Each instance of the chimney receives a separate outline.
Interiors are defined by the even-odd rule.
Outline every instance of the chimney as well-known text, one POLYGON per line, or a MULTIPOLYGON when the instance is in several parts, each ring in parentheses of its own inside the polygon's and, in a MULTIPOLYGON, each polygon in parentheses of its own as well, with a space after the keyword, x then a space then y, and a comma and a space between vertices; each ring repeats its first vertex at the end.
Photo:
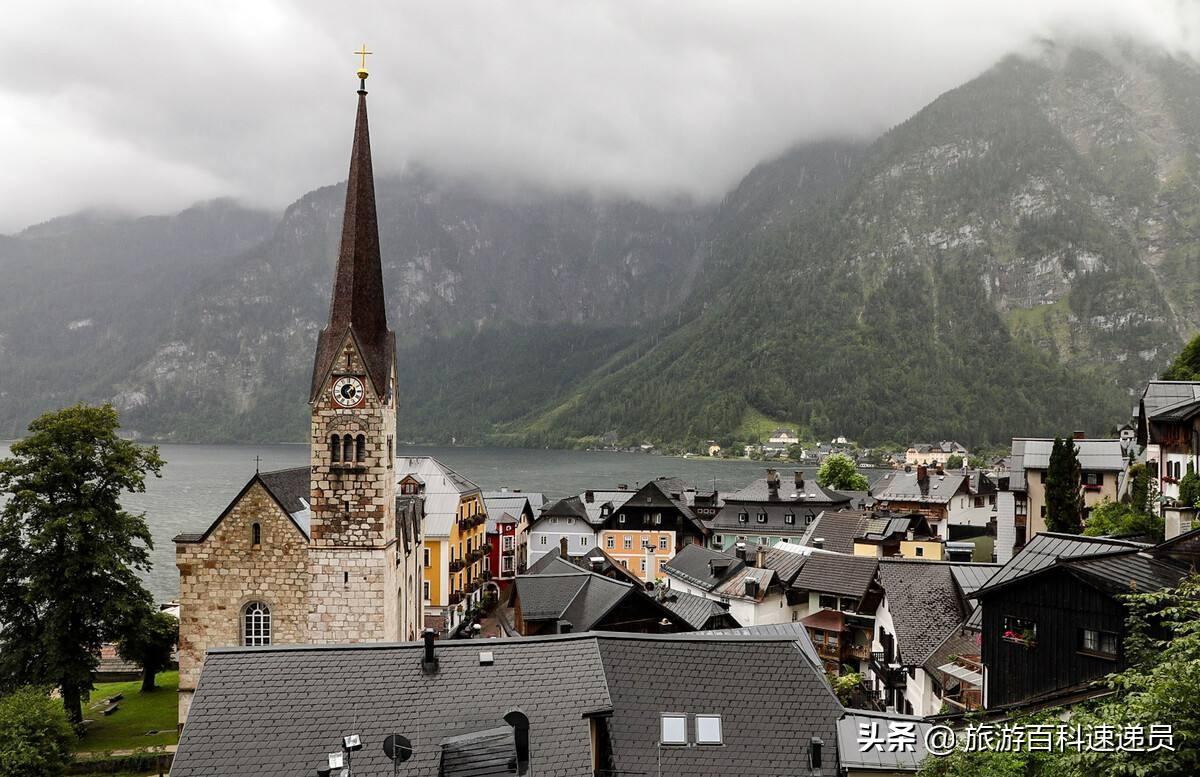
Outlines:
POLYGON ((936 474, 940 476, 945 474, 943 464, 939 462, 936 466, 935 470, 936 474))
POLYGON ((422 669, 425 674, 432 674, 436 672, 438 668, 438 659, 435 654, 434 647, 434 643, 435 633, 433 629, 424 629, 423 636, 424 646, 422 664, 422 669))
POLYGON ((654 579, 654 545, 647 540, 644 544, 644 565, 643 580, 651 583, 654 579))
POLYGON ((745 562, 746 558, 746 546, 744 542, 737 542, 735 546, 735 556, 741 561, 745 562))
POLYGON ((1086 432, 1081 430, 1077 430, 1073 432, 1072 438, 1076 440, 1081 440, 1086 439, 1086 432))
POLYGON ((915 538, 915 529, 909 528, 906 532, 906 539, 909 541, 913 541, 915 538))
POLYGON ((818 537, 813 539, 813 547, 817 549, 823 549, 825 540, 823 537, 818 537))
POLYGON ((797 491, 803 492, 805 485, 804 472, 798 470, 794 472, 794 480, 797 491))
POLYGON ((763 546, 759 546, 756 550, 755 566, 761 569, 766 567, 766 561, 767 549, 763 546))
POLYGON ((568 538, 564 536, 560 538, 559 545, 560 557, 566 560, 569 558, 568 551, 568 538))
POLYGON ((515 771, 517 775, 527 775, 530 770, 530 728, 528 716, 518 710, 513 710, 502 718, 513 728, 516 756, 515 771))
POLYGON ((767 484, 770 491, 777 492, 780 484, 779 476, 777 470, 772 468, 767 468, 767 484))
POLYGON ((590 503, 594 502, 594 491, 590 489, 585 491, 585 502, 590 503))
POLYGON ((758 585, 756 580, 752 579, 748 579, 744 581, 744 592, 746 596, 756 598, 758 591, 758 585))
POLYGON ((927 466, 922 464, 923 465, 918 465, 916 470, 918 483, 925 483, 928 479, 928 471, 927 466))
POLYGON ((595 572, 599 572, 603 569, 604 557, 599 555, 595 555, 588 558, 590 564, 591 570, 595 572))

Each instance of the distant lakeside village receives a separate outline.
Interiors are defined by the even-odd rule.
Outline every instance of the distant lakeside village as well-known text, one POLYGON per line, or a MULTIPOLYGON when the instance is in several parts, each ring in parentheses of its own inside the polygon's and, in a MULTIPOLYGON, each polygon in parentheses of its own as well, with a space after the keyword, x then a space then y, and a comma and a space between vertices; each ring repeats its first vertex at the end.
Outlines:
MULTIPOLYGON (((846 439, 805 445, 795 429, 775 428, 757 445, 727 451, 714 441, 700 455, 764 458, 761 475, 731 491, 674 478, 664 457, 662 477, 635 484, 602 482, 557 500, 518 487, 488 492, 432 456, 406 456, 396 443, 396 415, 403 411, 404 383, 385 309, 364 85, 359 93, 343 228, 327 324, 318 337, 310 391, 310 465, 252 473, 224 510, 174 538, 178 571, 178 744, 171 775, 255 774, 586 775, 851 775, 915 773, 929 755, 927 734, 1053 710, 1066 717, 1115 693, 1104 678, 1133 666, 1129 595, 1169 591, 1181 586, 1200 558, 1195 469, 1200 468, 1200 381, 1149 381, 1131 418, 1112 419, 1119 435, 1094 439, 1065 429, 1061 439, 1014 437, 1007 451, 982 455, 950 440, 865 452, 846 439), (859 467, 887 470, 869 483, 859 467)), ((103 715, 120 721, 123 700, 106 697, 103 715)))

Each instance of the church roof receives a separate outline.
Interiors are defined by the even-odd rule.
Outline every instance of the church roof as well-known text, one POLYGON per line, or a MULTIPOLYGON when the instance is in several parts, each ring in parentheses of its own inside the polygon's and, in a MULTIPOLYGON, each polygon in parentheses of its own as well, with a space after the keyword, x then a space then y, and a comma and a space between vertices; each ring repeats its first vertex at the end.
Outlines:
POLYGON ((327 375, 333 367, 347 334, 352 335, 360 349, 368 376, 380 397, 387 391, 395 353, 394 333, 388 330, 379 241, 365 91, 360 90, 349 174, 347 182, 343 229, 334 281, 328 325, 319 333, 309 402, 315 400, 327 375))
POLYGON ((306 539, 310 539, 310 512, 307 504, 308 494, 307 480, 301 494, 300 490, 298 472, 308 473, 308 467, 262 473, 257 472, 252 476, 222 512, 207 528, 203 533, 180 533, 173 538, 174 543, 199 543, 205 541, 256 483, 261 485, 306 539))

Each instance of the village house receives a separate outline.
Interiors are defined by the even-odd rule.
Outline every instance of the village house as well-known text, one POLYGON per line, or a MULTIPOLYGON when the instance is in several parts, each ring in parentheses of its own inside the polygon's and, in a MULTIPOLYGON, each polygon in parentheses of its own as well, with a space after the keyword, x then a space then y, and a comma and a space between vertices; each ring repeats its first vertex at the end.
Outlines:
POLYGON ((560 565, 537 574, 518 575, 508 597, 504 614, 514 633, 521 636, 532 636, 597 630, 648 633, 674 633, 694 630, 689 621, 648 592, 642 584, 628 582, 578 568, 564 569, 560 565))
POLYGON ((981 613, 981 653, 985 671, 984 703, 987 709, 1032 708, 1070 704, 1104 691, 1093 682, 1126 666, 1125 645, 1128 609, 1121 596, 1133 592, 1146 593, 1177 585, 1200 558, 1200 531, 1193 531, 1154 546, 1119 540, 1049 533, 1038 534, 975 594, 981 613))
POLYGON ((806 479, 803 472, 797 470, 787 484, 782 483, 777 469, 768 469, 766 478, 758 479, 739 491, 725 495, 722 505, 709 525, 711 530, 710 546, 719 550, 732 550, 738 543, 771 546, 781 541, 799 542, 808 527, 822 511, 850 507, 852 496, 821 487, 815 480, 806 479))
MULTIPOLYGON (((998 562, 1005 563, 1036 534, 1046 531, 1045 477, 1054 441, 1048 438, 1014 438, 1012 442, 1007 488, 1002 488, 997 498, 995 557, 998 562)), ((1120 501, 1126 491, 1125 475, 1127 462, 1120 438, 1088 439, 1079 431, 1073 437, 1082 474, 1081 481, 1085 509, 1089 510, 1104 501, 1120 501)))
POLYGON ((794 430, 786 428, 777 428, 768 436, 768 443, 775 446, 781 446, 785 447, 800 444, 800 439, 794 430))
POLYGON ((871 492, 877 508, 901 513, 918 512, 926 515, 937 533, 945 539, 952 539, 951 527, 964 527, 987 528, 996 516, 996 485, 987 475, 978 471, 959 470, 947 471, 941 466, 916 465, 885 474, 873 487, 871 492))
POLYGON ((527 568, 527 551, 528 529, 543 501, 543 496, 539 493, 528 494, 510 491, 495 491, 483 493, 485 509, 488 516, 486 527, 488 554, 487 567, 501 590, 506 590, 515 575, 527 568))
POLYGON ((946 558, 946 543, 931 527, 926 515, 919 513, 900 514, 879 510, 823 511, 811 524, 799 543, 804 546, 857 556, 917 558, 940 560, 946 558))
POLYGON ((781 578, 766 560, 769 550, 760 546, 747 558, 693 544, 682 550, 663 565, 664 585, 668 590, 682 592, 722 603, 739 626, 753 626, 796 621, 800 615, 788 601, 788 581, 781 578))
POLYGON ((914 444, 905 451, 904 463, 908 466, 914 466, 921 465, 946 467, 951 456, 959 456, 965 463, 969 456, 969 452, 966 447, 954 441, 942 441, 934 444, 914 444))
MULTIPOLYGON (((1200 474, 1200 382, 1150 381, 1140 398, 1135 417, 1137 445, 1141 448, 1146 463, 1155 475, 1158 492, 1168 500, 1179 500, 1179 482, 1191 468, 1200 474)), ((1174 526, 1171 535, 1186 531, 1189 527, 1174 526)))
POLYGON ((596 546, 599 528, 610 515, 633 495, 633 491, 623 488, 613 490, 587 490, 582 494, 565 498, 544 505, 529 525, 527 541, 527 564, 530 568, 548 553, 559 547, 561 541, 566 538, 571 555, 577 555, 580 551, 596 546))
POLYGON ((597 534, 597 545, 648 583, 656 580, 663 564, 686 546, 705 544, 709 530, 686 503, 687 483, 673 478, 660 478, 646 483, 614 510, 601 518, 597 534))
POLYGON ((342 752, 343 738, 351 735, 362 748, 351 753, 354 774, 391 774, 395 767, 382 746, 388 736, 405 745, 401 774, 423 777, 472 774, 552 774, 575 775, 660 774, 719 777, 746 773, 747 764, 776 764, 770 774, 839 775, 837 725, 843 711, 801 637, 794 633, 733 633, 663 635, 587 633, 509 639, 436 641, 364 646, 228 649, 210 654, 188 728, 184 730, 172 769, 173 777, 205 777, 216 774, 303 775, 328 768, 328 753, 342 752))

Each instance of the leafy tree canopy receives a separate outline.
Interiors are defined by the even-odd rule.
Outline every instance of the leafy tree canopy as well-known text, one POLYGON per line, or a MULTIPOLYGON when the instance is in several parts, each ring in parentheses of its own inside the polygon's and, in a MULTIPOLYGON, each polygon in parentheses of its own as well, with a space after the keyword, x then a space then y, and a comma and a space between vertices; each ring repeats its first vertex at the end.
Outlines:
POLYGON ((143 516, 126 513, 119 501, 124 492, 143 492, 146 473, 159 474, 163 463, 155 448, 147 448, 118 437, 118 414, 111 405, 93 406, 78 405, 41 416, 30 424, 28 436, 11 445, 11 457, 0 461, 0 493, 10 497, 0 512, 0 682, 10 686, 32 682, 60 689, 68 717, 75 723, 82 721, 82 698, 88 693, 102 643, 120 638, 137 615, 150 607, 150 596, 136 573, 150 569, 151 536, 143 516))
POLYGON ((869 486, 867 478, 857 471, 856 464, 850 457, 843 454, 831 454, 823 460, 818 470, 817 480, 821 486, 836 490, 859 491, 867 490, 869 486))
POLYGON ((75 736, 62 705, 51 697, 47 689, 23 686, 0 698, 0 777, 26 777, 33 775, 52 777, 64 774, 70 759, 75 736))
POLYGON ((1186 345, 1167 370, 1162 374, 1162 379, 1167 380, 1194 381, 1200 380, 1200 335, 1197 335, 1186 345))
POLYGON ((118 643, 118 652, 124 660, 136 663, 142 667, 143 675, 142 691, 155 691, 155 675, 169 667, 172 652, 178 640, 179 627, 178 620, 171 614, 161 611, 146 611, 141 614, 118 643))
POLYGON ((1200 475, 1197 475, 1193 464, 1189 462, 1187 471, 1183 478, 1181 478, 1179 484, 1180 502, 1185 505, 1200 506, 1200 475))
POLYGON ((1062 439, 1055 437, 1045 476, 1046 526, 1049 531, 1077 534, 1083 529, 1084 504, 1081 486, 1082 475, 1074 439, 1062 439))
POLYGON ((964 460, 962 456, 958 454, 953 454, 948 457, 945 467, 949 470, 956 470, 962 468, 964 460))
POLYGON ((1152 513, 1136 509, 1133 505, 1106 500, 1092 509, 1083 534, 1090 536, 1136 537, 1151 537, 1161 541, 1164 531, 1164 521, 1152 513))

